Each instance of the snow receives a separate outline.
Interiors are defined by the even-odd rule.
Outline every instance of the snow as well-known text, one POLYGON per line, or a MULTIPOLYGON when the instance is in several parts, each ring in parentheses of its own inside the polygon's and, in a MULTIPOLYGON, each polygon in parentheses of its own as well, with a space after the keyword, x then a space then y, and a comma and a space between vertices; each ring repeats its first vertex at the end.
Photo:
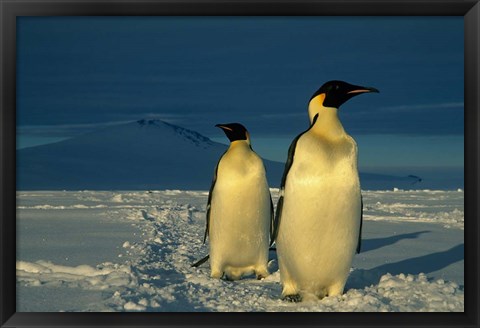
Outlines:
POLYGON ((405 222, 407 221, 422 222, 431 222, 443 224, 444 227, 453 227, 463 229, 464 222, 463 199, 464 195, 463 191, 447 191, 439 190, 435 191, 425 190, 421 190, 407 192, 394 188, 395 197, 383 197, 391 192, 378 191, 367 195, 369 202, 364 205, 364 217, 371 220, 381 220, 405 222))
MULTIPOLYGON (((275 252, 270 252, 269 268, 271 275, 259 281, 252 275, 235 282, 209 278, 209 262, 192 269, 191 264, 208 253, 208 245, 202 245, 205 221, 205 209, 208 191, 184 191, 175 189, 160 191, 33 191, 17 193, 17 311, 152 311, 280 311, 391 312, 464 311, 463 191, 407 190, 398 189, 386 191, 363 191, 365 209, 363 232, 362 253, 356 254, 344 295, 324 298, 320 301, 308 296, 302 303, 289 303, 279 299, 281 291, 279 270, 275 252)), ((279 189, 271 189, 275 205, 279 189)))

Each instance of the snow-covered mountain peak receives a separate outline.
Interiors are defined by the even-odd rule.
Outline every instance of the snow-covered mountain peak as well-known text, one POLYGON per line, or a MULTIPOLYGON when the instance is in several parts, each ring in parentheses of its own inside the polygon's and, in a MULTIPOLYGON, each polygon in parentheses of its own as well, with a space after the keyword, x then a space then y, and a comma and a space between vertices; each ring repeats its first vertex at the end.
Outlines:
MULTIPOLYGON (((228 146, 211 140, 197 132, 156 119, 142 119, 137 121, 106 127, 57 143, 22 149, 17 152, 17 169, 20 175, 16 185, 20 189, 119 189, 123 190, 146 189, 185 189, 208 190, 217 161, 228 146)), ((275 176, 271 181, 278 181, 278 176, 283 167, 282 163, 273 163, 270 170, 275 176)))
POLYGON ((141 128, 165 129, 169 132, 172 132, 176 135, 184 140, 192 143, 197 146, 205 148, 214 145, 213 141, 197 132, 176 125, 157 119, 142 119, 135 122, 141 128))
POLYGON ((152 120, 140 119, 142 120, 138 120, 137 122, 140 126, 151 125, 159 125, 157 124, 161 121, 159 120, 152 120))

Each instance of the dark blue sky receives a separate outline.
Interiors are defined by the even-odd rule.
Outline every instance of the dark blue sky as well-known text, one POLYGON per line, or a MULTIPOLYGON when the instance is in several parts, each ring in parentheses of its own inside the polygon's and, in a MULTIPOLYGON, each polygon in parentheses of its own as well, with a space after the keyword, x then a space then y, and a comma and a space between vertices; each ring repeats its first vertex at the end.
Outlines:
POLYGON ((289 142, 308 126, 307 103, 309 98, 326 80, 337 79, 378 88, 381 93, 358 96, 340 108, 340 117, 346 129, 358 141, 361 167, 396 166, 463 166, 463 17, 138 17, 23 17, 18 19, 17 38, 17 123, 20 143, 72 136, 104 125, 147 118, 158 118, 195 130, 216 140, 226 142, 222 133, 213 127, 216 123, 241 122, 250 130, 254 148, 265 157, 284 161, 289 142))

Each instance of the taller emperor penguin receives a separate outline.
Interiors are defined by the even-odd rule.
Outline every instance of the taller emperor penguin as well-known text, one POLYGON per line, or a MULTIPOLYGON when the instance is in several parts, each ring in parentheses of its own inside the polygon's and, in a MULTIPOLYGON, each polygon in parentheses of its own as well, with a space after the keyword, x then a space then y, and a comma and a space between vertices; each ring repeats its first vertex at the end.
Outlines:
POLYGON ((269 273, 267 268, 269 245, 273 223, 273 206, 262 159, 254 152, 251 146, 249 133, 244 126, 238 123, 215 125, 223 130, 230 141, 230 145, 228 149, 221 157, 217 165, 209 194, 207 208, 207 221, 204 242, 208 234, 210 241, 210 250, 211 278, 221 278, 225 275, 228 280, 238 280, 245 274, 255 273, 258 279, 266 277, 269 273))
POLYGON ((374 88, 358 86, 341 81, 329 81, 314 93, 309 102, 308 110, 310 121, 310 127, 294 139, 289 149, 281 186, 274 226, 273 238, 276 242, 282 287, 282 298, 291 301, 300 301, 307 295, 314 295, 319 298, 342 294, 348 276, 355 251, 360 252, 362 216, 362 201, 360 184, 357 166, 357 145, 353 138, 346 133, 337 115, 338 108, 349 99, 360 94, 379 91, 374 88))

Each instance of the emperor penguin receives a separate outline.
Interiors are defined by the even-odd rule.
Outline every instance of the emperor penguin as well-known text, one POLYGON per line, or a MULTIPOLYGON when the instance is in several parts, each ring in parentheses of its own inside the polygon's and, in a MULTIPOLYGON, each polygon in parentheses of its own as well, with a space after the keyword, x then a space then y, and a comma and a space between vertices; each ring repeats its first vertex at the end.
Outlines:
POLYGON ((205 235, 204 240, 209 236, 210 242, 209 256, 210 254, 211 277, 221 279, 224 275, 227 280, 238 280, 244 275, 254 273, 259 280, 269 275, 267 267, 269 247, 273 223, 273 206, 262 159, 252 150, 249 133, 244 126, 238 123, 229 123, 215 125, 223 130, 230 141, 230 145, 226 152, 222 155, 216 167, 208 198, 205 235))
POLYGON ((291 144, 281 183, 280 196, 277 205, 272 242, 275 238, 282 286, 282 299, 297 302, 305 298, 320 298, 342 294, 355 252, 360 250, 363 205, 357 163, 357 146, 355 140, 344 130, 337 113, 340 106, 351 98, 364 93, 379 92, 376 88, 358 86, 341 81, 329 81, 324 84, 314 93, 309 102, 308 109, 310 127, 295 138, 291 144))

